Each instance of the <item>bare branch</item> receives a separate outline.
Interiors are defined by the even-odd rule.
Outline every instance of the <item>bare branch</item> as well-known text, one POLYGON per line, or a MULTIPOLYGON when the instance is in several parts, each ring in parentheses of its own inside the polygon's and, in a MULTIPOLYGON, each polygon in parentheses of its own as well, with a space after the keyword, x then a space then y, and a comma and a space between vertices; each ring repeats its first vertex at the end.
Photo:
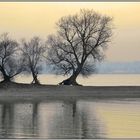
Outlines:
POLYGON ((87 10, 83 9, 77 14, 64 17, 63 17, 59 20, 57 24, 58 30, 56 36, 52 35, 48 38, 47 42, 48 48, 48 54, 47 58, 48 60, 53 66, 55 70, 60 72, 64 74, 72 74, 72 80, 74 76, 76 77, 80 74, 84 75, 88 75, 93 72, 95 72, 95 61, 101 61, 104 56, 104 53, 103 48, 108 46, 108 44, 112 35, 112 29, 111 24, 112 18, 97 13, 92 10, 87 10))

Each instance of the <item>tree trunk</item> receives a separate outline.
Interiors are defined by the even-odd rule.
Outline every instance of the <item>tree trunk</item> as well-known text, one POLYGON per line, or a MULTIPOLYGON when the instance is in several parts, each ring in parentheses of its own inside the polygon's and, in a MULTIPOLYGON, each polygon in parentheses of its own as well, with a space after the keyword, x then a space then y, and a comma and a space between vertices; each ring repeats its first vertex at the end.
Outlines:
POLYGON ((12 82, 11 81, 11 77, 7 75, 4 69, 1 69, 1 72, 3 76, 3 80, 2 83, 12 82))
POLYGON ((65 80, 58 84, 61 85, 72 85, 77 86, 81 86, 83 85, 78 84, 76 80, 82 69, 84 63, 85 62, 81 63, 78 67, 75 72, 73 72, 72 76, 65 80))
POLYGON ((67 79, 62 81, 62 82, 58 84, 60 85, 69 85, 80 86, 82 85, 78 84, 76 80, 80 72, 81 71, 75 71, 77 72, 73 73, 73 75, 67 79))
POLYGON ((36 84, 40 84, 39 80, 37 79, 37 75, 34 73, 32 73, 33 79, 32 83, 36 84))
POLYGON ((11 77, 6 75, 4 75, 4 79, 3 82, 11 82, 11 77))

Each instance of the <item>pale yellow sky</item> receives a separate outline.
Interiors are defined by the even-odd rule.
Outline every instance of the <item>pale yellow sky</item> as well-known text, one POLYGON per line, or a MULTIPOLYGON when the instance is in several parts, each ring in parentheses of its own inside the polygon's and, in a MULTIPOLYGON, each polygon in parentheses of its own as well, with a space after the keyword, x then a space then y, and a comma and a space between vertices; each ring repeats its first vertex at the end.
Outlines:
POLYGON ((0 33, 9 32, 12 37, 19 39, 24 37, 29 38, 35 35, 38 35, 43 38, 47 38, 47 35, 56 31, 55 23, 57 22, 60 17, 64 16, 78 12, 81 8, 89 9, 93 9, 98 12, 104 14, 114 17, 114 35, 112 41, 109 48, 106 53, 107 57, 106 59, 110 61, 135 61, 140 60, 140 7, 140 3, 128 3, 124 2, 120 3, 112 2, 88 3, 76 2, 78 3, 60 3, 62 2, 56 3, 43 3, 39 2, 35 3, 36 2, 24 3, 17 3, 0 3, 0 33))

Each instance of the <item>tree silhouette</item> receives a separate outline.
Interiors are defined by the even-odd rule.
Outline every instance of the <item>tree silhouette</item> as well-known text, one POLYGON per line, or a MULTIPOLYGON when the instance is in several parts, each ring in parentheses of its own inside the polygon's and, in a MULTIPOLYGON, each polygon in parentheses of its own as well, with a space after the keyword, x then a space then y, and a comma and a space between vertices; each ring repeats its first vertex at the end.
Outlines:
POLYGON ((22 64, 22 59, 19 54, 20 54, 18 47, 18 43, 14 40, 9 38, 8 34, 6 33, 5 33, 0 36, 0 71, 3 78, 3 81, 1 82, 10 82, 12 78, 16 76, 17 74, 21 73, 23 69, 22 64))
POLYGON ((23 39, 22 41, 22 45, 21 50, 23 52, 24 62, 25 71, 32 74, 33 79, 32 83, 39 84, 39 81, 37 77, 40 72, 41 72, 42 68, 42 63, 41 63, 43 59, 43 53, 45 52, 45 48, 40 38, 38 37, 33 37, 29 42, 23 39))
POLYGON ((80 74, 84 76, 88 76, 94 72, 96 67, 95 68, 96 61, 100 61, 103 60, 104 56, 104 48, 106 48, 107 47, 109 42, 112 35, 112 23, 111 25, 112 18, 107 16, 101 15, 97 13, 92 10, 87 10, 83 9, 77 14, 64 17, 61 18, 56 25, 58 29, 56 35, 50 35, 47 41, 48 49, 47 62, 53 66, 53 70, 58 74, 68 75, 72 75, 69 78, 61 82, 60 84, 71 85, 79 85, 76 81, 77 76, 80 74))

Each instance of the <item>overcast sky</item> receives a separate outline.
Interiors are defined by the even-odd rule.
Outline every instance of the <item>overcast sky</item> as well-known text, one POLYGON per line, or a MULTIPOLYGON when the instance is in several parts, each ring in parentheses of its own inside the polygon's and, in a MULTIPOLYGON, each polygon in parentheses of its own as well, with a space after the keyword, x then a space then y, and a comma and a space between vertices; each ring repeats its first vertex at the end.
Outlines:
POLYGON ((115 19, 113 22, 115 27, 112 42, 106 52, 106 60, 111 61, 140 61, 140 3, 129 3, 123 2, 121 3, 117 2, 108 3, 110 2, 90 3, 84 3, 80 2, 74 3, 60 3, 62 2, 56 3, 57 2, 51 3, 37 3, 33 2, 27 3, 16 3, 0 3, 0 33, 9 32, 12 37, 18 39, 25 37, 25 38, 29 38, 35 35, 38 35, 46 40, 48 34, 55 33, 56 29, 55 23, 57 22, 60 17, 68 15, 77 13, 81 8, 89 9, 93 9, 98 12, 104 14, 111 16, 115 19))

